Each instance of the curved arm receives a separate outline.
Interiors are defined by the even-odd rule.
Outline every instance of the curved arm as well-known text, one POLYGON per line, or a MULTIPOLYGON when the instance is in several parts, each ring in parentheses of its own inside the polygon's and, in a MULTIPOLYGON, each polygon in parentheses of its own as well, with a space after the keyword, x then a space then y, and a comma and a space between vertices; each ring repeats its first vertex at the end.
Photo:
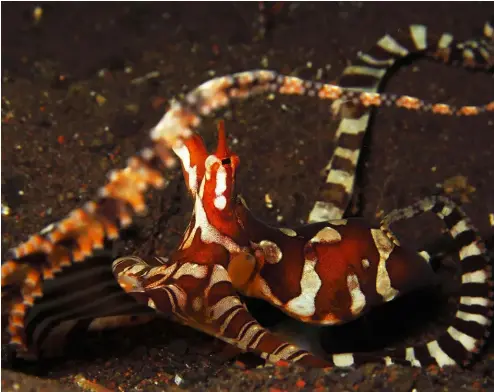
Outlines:
POLYGON ((238 296, 230 280, 227 269, 219 265, 206 265, 190 263, 152 266, 140 258, 131 256, 118 259, 113 263, 113 271, 121 287, 139 301, 187 325, 216 337, 244 351, 251 351, 273 363, 282 360, 299 363, 304 366, 319 367, 329 367, 331 364, 290 343, 284 341, 261 326, 250 314, 238 296))

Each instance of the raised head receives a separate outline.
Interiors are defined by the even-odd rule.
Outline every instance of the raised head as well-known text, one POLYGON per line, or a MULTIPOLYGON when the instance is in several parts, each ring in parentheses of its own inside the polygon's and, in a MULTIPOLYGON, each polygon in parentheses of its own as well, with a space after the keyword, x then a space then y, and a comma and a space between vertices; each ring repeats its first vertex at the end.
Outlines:
MULTIPOLYGON (((182 145, 175 147, 173 150, 180 159, 187 187, 192 196, 195 197, 206 174, 208 175, 207 182, 216 180, 216 176, 212 176, 213 171, 216 175, 219 171, 220 189, 223 185, 224 173, 232 182, 232 188, 234 183, 235 170, 240 161, 238 155, 232 154, 228 146, 225 128, 223 119, 218 122, 218 140, 216 152, 209 156, 202 137, 196 134, 184 141, 182 145)), ((220 197, 217 202, 221 207, 222 201, 220 197)))
POLYGON ((222 214, 223 212, 227 213, 230 209, 231 204, 234 200, 235 196, 235 172, 240 162, 239 157, 230 151, 227 142, 224 121, 218 122, 218 142, 216 152, 206 158, 204 165, 205 169, 204 177, 201 186, 200 192, 206 211, 211 210, 213 214, 215 209, 217 213, 222 214))
POLYGON ((201 247, 205 246, 202 251, 194 253, 194 257, 198 257, 199 253, 204 260, 222 259, 217 253, 214 257, 209 253, 215 249, 210 244, 215 243, 230 252, 237 253, 240 249, 236 241, 245 242, 239 239, 241 229, 236 219, 235 208, 236 204, 235 179, 235 173, 240 161, 237 155, 233 154, 228 147, 223 120, 218 123, 218 141, 215 153, 208 155, 202 139, 198 135, 186 141, 183 146, 175 150, 181 161, 188 188, 194 199, 194 212, 191 224, 185 234, 181 245, 179 249, 183 251, 191 247, 197 251, 201 247))

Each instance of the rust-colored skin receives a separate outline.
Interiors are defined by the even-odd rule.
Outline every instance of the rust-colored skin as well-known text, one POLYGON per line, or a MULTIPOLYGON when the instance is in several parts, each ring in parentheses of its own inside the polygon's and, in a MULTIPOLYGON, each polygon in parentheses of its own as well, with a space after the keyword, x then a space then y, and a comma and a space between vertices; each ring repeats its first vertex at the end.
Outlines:
MULTIPOLYGON (((323 227, 332 227, 341 234, 342 240, 336 243, 316 243, 311 245, 317 257, 315 270, 320 278, 322 285, 315 299, 315 314, 311 317, 300 317, 282 306, 278 306, 295 318, 315 324, 338 324, 350 321, 369 311, 371 308, 384 302, 383 297, 376 292, 377 268, 379 261, 379 254, 371 235, 372 226, 368 225, 363 219, 357 218, 348 219, 346 225, 332 225, 330 221, 305 225, 295 229, 296 237, 288 236, 276 228, 271 227, 256 218, 242 203, 238 203, 236 211, 239 221, 253 243, 268 240, 277 244, 282 252, 283 256, 279 263, 274 264, 264 263, 258 266, 249 286, 242 290, 246 294, 273 302, 272 298, 267 297, 259 289, 258 281, 261 276, 271 289, 272 294, 284 304, 301 294, 300 283, 303 269, 307 244, 323 227), (360 283, 360 287, 366 299, 366 305, 359 314, 354 314, 350 311, 351 299, 347 283, 348 274, 356 274, 360 283), (365 269, 362 263, 363 258, 369 260, 369 267, 365 269), (326 314, 333 314, 336 318, 324 321, 326 314)), ((413 252, 400 246, 395 246, 385 264, 391 280, 392 287, 403 294, 419 288, 437 283, 437 277, 425 260, 413 252)))
MULTIPOLYGON (((206 176, 203 192, 198 189, 206 173, 204 162, 208 156, 201 138, 196 135, 185 143, 191 154, 191 165, 197 165, 197 192, 202 195, 202 203, 208 222, 221 233, 230 238, 242 249, 238 252, 230 253, 222 246, 215 243, 205 243, 200 239, 200 227, 192 240, 192 244, 186 249, 178 249, 172 256, 172 262, 192 261, 196 263, 219 264, 228 269, 234 287, 244 295, 264 299, 287 313, 292 317, 309 323, 330 325, 345 323, 356 318, 386 301, 376 290, 380 256, 370 230, 375 229, 360 218, 347 219, 345 224, 326 222, 305 225, 295 229, 296 236, 290 236, 277 229, 266 224, 256 218, 235 191, 235 174, 240 159, 227 148, 224 126, 220 123, 218 147, 215 155, 226 170, 227 204, 223 210, 218 210, 214 205, 216 176, 220 163, 216 162, 210 168, 210 174, 206 176), (315 298, 315 313, 310 316, 297 314, 285 307, 288 302, 301 294, 301 280, 306 257, 316 258, 315 270, 321 281, 321 286, 315 298), (347 282, 348 274, 355 274, 360 284, 360 288, 365 297, 365 305, 358 314, 350 310, 352 300, 347 282), (280 261, 275 264, 267 263, 261 249, 255 245, 265 239, 277 244, 283 255, 280 261), (340 233, 341 240, 334 243, 308 243, 324 227, 331 227, 340 233), (265 281, 270 291, 262 290, 261 278, 265 281), (368 260, 368 267, 363 266, 362 259, 368 260)), ((415 253, 395 244, 385 264, 393 288, 400 295, 421 287, 435 284, 437 277, 425 260, 415 253)), ((195 212, 182 240, 182 244, 189 235, 197 217, 195 212)), ((187 185, 190 175, 182 164, 187 185)), ((193 189, 189 188, 190 193, 194 194, 193 189)))

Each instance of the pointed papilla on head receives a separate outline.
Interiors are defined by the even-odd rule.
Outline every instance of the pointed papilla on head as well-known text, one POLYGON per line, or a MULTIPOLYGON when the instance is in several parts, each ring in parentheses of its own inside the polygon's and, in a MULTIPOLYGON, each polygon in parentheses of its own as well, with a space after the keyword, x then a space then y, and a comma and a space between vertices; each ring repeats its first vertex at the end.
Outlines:
POLYGON ((231 152, 229 149, 227 141, 224 120, 219 120, 217 125, 218 135, 218 140, 216 152, 215 154, 220 160, 228 158, 231 156, 231 152))
POLYGON ((223 165, 232 165, 234 172, 240 161, 239 157, 235 154, 233 154, 229 148, 226 133, 225 127, 224 120, 219 120, 217 125, 218 133, 218 137, 217 148, 215 154, 216 157, 220 160, 223 165))

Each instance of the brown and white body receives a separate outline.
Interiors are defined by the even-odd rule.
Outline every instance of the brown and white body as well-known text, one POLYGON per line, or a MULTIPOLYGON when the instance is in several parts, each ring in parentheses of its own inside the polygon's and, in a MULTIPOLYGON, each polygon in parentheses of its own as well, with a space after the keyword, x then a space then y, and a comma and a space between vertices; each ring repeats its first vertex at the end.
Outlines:
MULTIPOLYGON (((157 310, 246 350, 251 350, 272 361, 283 359, 313 366, 350 366, 364 360, 404 361, 419 366, 434 362, 440 365, 468 364, 472 353, 478 351, 489 328, 492 305, 491 279, 482 244, 466 217, 452 204, 440 198, 433 198, 406 212, 400 219, 425 211, 432 211, 442 218, 459 245, 463 273, 458 312, 452 325, 438 338, 423 345, 391 351, 384 356, 340 354, 323 359, 314 356, 267 331, 250 315, 240 299, 239 294, 262 298, 299 320, 322 325, 343 323, 359 316, 373 307, 425 284, 434 284, 435 278, 425 259, 399 246, 389 231, 368 226, 361 220, 339 220, 349 201, 360 144, 369 119, 361 119, 371 107, 392 106, 442 115, 477 115, 494 111, 494 104, 456 107, 444 104, 429 104, 414 97, 379 94, 353 83, 349 89, 261 70, 251 71, 215 78, 197 87, 180 102, 175 102, 151 132, 152 145, 130 159, 126 167, 111 173, 108 183, 100 189, 97 199, 74 211, 13 249, 2 266, 2 286, 13 293, 9 309, 9 329, 12 346, 20 353, 37 354, 47 336, 57 328, 68 329, 80 320, 95 319, 88 326, 99 327, 97 320, 115 316, 157 310), (257 220, 237 196, 234 185, 239 158, 229 152, 223 134, 216 154, 208 154, 199 136, 195 135, 203 117, 238 100, 262 93, 301 95, 339 102, 343 119, 336 137, 338 146, 328 168, 329 202, 336 206, 317 214, 316 224, 294 229, 273 228, 257 220), (105 243, 118 237, 119 230, 131 224, 133 214, 145 213, 144 193, 150 187, 165 189, 167 184, 161 170, 170 168, 175 161, 174 154, 180 158, 190 195, 194 198, 194 214, 179 246, 172 255, 160 255, 147 262, 133 255, 114 261, 114 272, 123 291, 115 282, 109 270, 89 261, 105 243), (140 307, 125 292, 138 300, 140 307)), ((464 46, 465 51, 446 37, 436 44, 441 50, 468 58, 472 52, 479 67, 492 66, 492 54, 482 42, 464 46)), ((393 57, 393 61, 363 54, 362 60, 386 70, 396 59, 408 55, 403 51, 394 57, 396 46, 388 37, 378 46, 393 57)), ((422 29, 414 27, 411 31, 418 49, 423 47, 422 29)), ((345 75, 368 73, 364 68, 352 68, 345 75)), ((375 87, 384 73, 379 72, 374 81, 375 87)))
POLYGON ((297 320, 318 325, 341 324, 357 318, 372 308, 417 288, 437 284, 437 277, 425 258, 400 246, 397 240, 388 230, 388 224, 403 217, 397 212, 392 214, 383 228, 373 228, 360 219, 337 220, 306 225, 296 229, 271 227, 256 219, 235 190, 235 174, 240 159, 227 149, 224 131, 221 127, 216 154, 205 156, 199 137, 185 142, 180 155, 190 194, 194 197, 194 209, 191 221, 178 248, 164 266, 153 266, 134 256, 120 258, 114 262, 114 272, 122 288, 144 304, 166 314, 172 314, 177 320, 213 335, 244 350, 254 351, 268 360, 289 360, 312 366, 349 366, 359 362, 381 360, 386 362, 405 361, 418 365, 434 362, 442 366, 465 362, 482 344, 489 324, 490 290, 490 274, 482 243, 456 206, 443 198, 427 199, 417 206, 406 210, 406 217, 433 209, 450 225, 452 237, 468 234, 469 242, 460 252, 464 274, 464 287, 472 284, 482 295, 473 301, 483 301, 482 313, 461 311, 455 322, 439 339, 417 347, 406 348, 405 354, 395 351, 381 357, 375 355, 337 354, 325 359, 320 359, 290 343, 282 340, 261 326, 248 312, 237 293, 260 298, 279 308, 297 320), (428 357, 415 358, 414 351, 427 347, 428 357))

